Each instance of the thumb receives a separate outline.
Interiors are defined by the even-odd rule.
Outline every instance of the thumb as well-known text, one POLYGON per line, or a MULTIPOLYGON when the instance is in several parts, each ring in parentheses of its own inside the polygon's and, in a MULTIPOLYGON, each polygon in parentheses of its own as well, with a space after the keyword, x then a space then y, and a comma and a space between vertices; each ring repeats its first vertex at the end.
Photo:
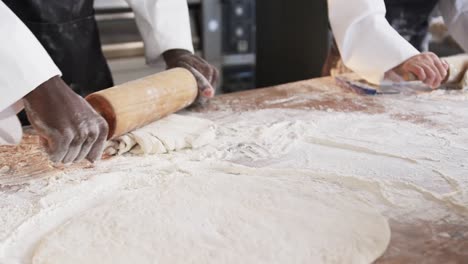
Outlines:
POLYGON ((196 69, 185 63, 182 63, 183 66, 192 73, 195 78, 196 79, 199 92, 199 96, 210 98, 214 96, 214 89, 211 84, 206 78, 203 74, 202 74, 196 69))

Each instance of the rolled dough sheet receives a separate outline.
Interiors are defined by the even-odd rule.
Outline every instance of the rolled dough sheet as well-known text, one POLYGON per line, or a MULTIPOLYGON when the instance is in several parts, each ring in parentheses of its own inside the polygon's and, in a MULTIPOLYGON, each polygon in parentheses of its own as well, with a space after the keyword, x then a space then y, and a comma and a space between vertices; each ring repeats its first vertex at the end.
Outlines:
POLYGON ((173 114, 162 119, 136 130, 112 140, 109 142, 105 152, 110 155, 120 155, 129 152, 136 154, 159 154, 189 148, 197 148, 207 144, 215 138, 215 126, 213 122, 209 120, 195 117, 173 114))
POLYGON ((34 252, 33 264, 86 263, 90 264, 149 263, 365 263, 371 263, 384 252, 389 242, 390 234, 388 223, 383 217, 351 194, 344 192, 324 192, 328 183, 324 182, 319 190, 310 175, 288 174, 286 170, 253 169, 235 165, 223 165, 202 168, 186 166, 193 174, 177 177, 162 185, 129 191, 74 218, 60 226, 42 239, 34 252))

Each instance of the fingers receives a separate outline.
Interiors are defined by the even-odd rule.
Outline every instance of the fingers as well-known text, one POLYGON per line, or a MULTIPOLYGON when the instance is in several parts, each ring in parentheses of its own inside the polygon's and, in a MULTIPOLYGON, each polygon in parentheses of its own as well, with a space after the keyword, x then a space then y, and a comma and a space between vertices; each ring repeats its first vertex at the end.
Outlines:
POLYGON ((443 64, 445 69, 447 72, 448 75, 448 71, 450 66, 448 62, 444 60, 441 60, 443 64))
POLYGON ((216 68, 212 66, 201 58, 195 55, 189 54, 181 57, 177 63, 177 66, 185 68, 192 72, 196 79, 198 84, 199 92, 200 97, 211 98, 215 95, 215 88, 219 78, 219 73, 216 68))
POLYGON ((69 147, 69 146, 73 139, 73 134, 71 130, 66 130, 65 132, 61 133, 54 132, 50 137, 48 140, 48 148, 47 150, 50 157, 50 160, 55 163, 59 163, 63 161, 64 158, 67 154, 69 147))
POLYGON ((433 88, 439 87, 437 86, 440 85, 440 76, 438 73, 437 69, 432 65, 422 65, 422 67, 424 70, 426 75, 426 79, 422 81, 425 83, 425 84, 433 88))
POLYGON ((86 159, 93 163, 96 161, 100 160, 104 149, 105 144, 108 134, 108 126, 106 122, 102 119, 102 121, 98 123, 99 131, 99 133, 87 156, 86 155, 86 159))
POLYGON ((446 66, 444 65, 444 61, 438 59, 434 61, 434 64, 438 71, 443 81, 443 78, 444 80, 447 74, 447 69, 448 65, 446 66))
POLYGON ((432 70, 436 72, 436 80, 433 87, 435 88, 439 87, 442 83, 442 81, 446 78, 447 74, 447 70, 445 64, 444 66, 444 61, 443 61, 436 55, 432 53, 429 53, 430 58, 431 57, 433 64, 433 68, 432 70))
POLYGON ((69 146, 67 154, 63 157, 62 163, 67 164, 74 162, 79 154, 83 144, 87 139, 87 133, 88 135, 87 129, 83 129, 83 130, 78 132, 80 133, 74 137, 69 146))
POLYGON ((219 80, 219 73, 218 69, 217 69, 213 67, 214 73, 213 78, 211 83, 213 87, 217 87, 216 86, 219 80))
POLYGON ((107 124, 103 121, 99 120, 98 123, 94 122, 90 124, 84 124, 74 132, 70 129, 62 133, 56 133, 48 142, 50 159, 54 162, 67 164, 81 161, 85 158, 92 162, 96 161, 101 157, 104 145, 107 138, 108 132, 107 124))
POLYGON ((80 161, 86 158, 99 136, 99 129, 97 125, 95 125, 91 130, 86 139, 82 144, 81 149, 75 160, 78 161, 80 161))
POLYGON ((219 71, 214 67, 209 64, 205 61, 199 57, 196 57, 201 65, 202 63, 203 65, 206 73, 202 72, 201 72, 207 79, 210 83, 212 87, 215 87, 219 79, 219 71))
POLYGON ((201 58, 196 56, 193 57, 194 61, 194 63, 190 65, 198 70, 210 83, 213 81, 214 73, 214 68, 206 62, 201 58))
POLYGON ((438 88, 447 76, 448 64, 440 59, 434 54, 429 52, 427 53, 422 53, 418 55, 411 58, 404 63, 403 70, 406 74, 410 72, 417 76, 418 79, 423 82, 427 85, 433 88, 438 88))
POLYGON ((214 96, 214 89, 210 82, 207 79, 207 78, 196 69, 187 63, 181 61, 181 65, 192 73, 197 81, 197 83, 199 91, 199 95, 206 98, 210 98, 214 96))
POLYGON ((215 88, 219 77, 219 73, 217 69, 208 64, 200 58, 197 58, 201 61, 200 62, 204 64, 205 72, 199 72, 203 75, 210 85, 204 85, 203 89, 199 90, 201 91, 200 95, 206 98, 210 98, 214 97, 215 93, 215 88))
POLYGON ((409 72, 413 73, 418 79, 419 80, 423 81, 426 80, 426 73, 422 67, 418 65, 409 65, 408 68, 409 72))
POLYGON ((208 87, 210 88, 207 88, 203 91, 201 95, 206 98, 210 98, 214 97, 215 91, 213 87, 208 87))

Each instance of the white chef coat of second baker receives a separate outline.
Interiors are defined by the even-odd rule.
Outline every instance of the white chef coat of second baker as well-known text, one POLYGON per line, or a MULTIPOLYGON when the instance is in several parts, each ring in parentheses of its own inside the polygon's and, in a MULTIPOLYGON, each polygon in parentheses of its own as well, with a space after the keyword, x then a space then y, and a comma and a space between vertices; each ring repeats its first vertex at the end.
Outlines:
MULTIPOLYGON (((383 80, 386 73, 413 57, 421 53, 398 33, 388 22, 385 17, 386 12, 384 0, 328 0, 329 16, 331 27, 344 64, 349 68, 371 83, 379 84, 383 80)), ((451 34, 466 51, 468 50, 468 36, 465 29, 468 28, 468 1, 462 0, 444 0, 439 2, 439 7, 442 14, 451 34)))

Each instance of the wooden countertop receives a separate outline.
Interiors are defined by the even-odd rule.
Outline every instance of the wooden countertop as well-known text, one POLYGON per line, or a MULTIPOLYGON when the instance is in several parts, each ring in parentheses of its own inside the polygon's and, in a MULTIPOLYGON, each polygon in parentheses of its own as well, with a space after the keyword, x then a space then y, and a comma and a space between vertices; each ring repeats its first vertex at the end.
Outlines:
MULTIPOLYGON (((252 90, 237 93, 220 95, 205 105, 192 107, 191 111, 206 112, 228 109, 239 112, 259 109, 276 108, 309 109, 328 111, 351 112, 382 113, 386 112, 385 102, 386 98, 377 96, 362 96, 358 95, 338 86, 332 78, 321 78, 287 84, 269 88, 252 90)), ((459 225, 421 221, 412 223, 400 223, 394 220, 390 220, 392 234, 391 243, 384 256, 375 263, 389 264, 394 263, 468 263, 468 225, 459 225), (446 236, 441 236, 437 234, 449 234, 446 236)), ((90 165, 85 162, 65 168, 55 168, 48 163, 37 136, 27 134, 22 144, 14 147, 0 146, 0 191, 17 188, 32 178, 43 177, 56 171, 65 170, 72 170, 90 165)), ((428 122, 423 114, 396 113, 391 117, 415 123, 428 122)))

